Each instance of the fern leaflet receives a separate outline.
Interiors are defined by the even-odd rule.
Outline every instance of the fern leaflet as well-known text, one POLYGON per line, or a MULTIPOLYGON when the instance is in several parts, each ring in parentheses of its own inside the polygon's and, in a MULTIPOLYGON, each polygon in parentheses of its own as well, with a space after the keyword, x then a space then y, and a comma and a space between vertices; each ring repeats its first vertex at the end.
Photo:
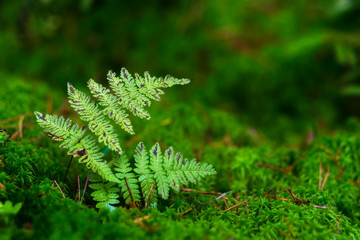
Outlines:
POLYGON ((118 180, 113 173, 110 168, 104 160, 102 160, 103 154, 101 153, 96 141, 91 135, 85 135, 86 128, 81 128, 76 124, 72 124, 72 120, 68 119, 65 120, 62 116, 58 118, 58 117, 53 115, 43 114, 39 112, 35 112, 38 124, 45 129, 43 130, 50 135, 55 141, 62 141, 59 148, 69 149, 68 154, 76 157, 80 157, 78 162, 86 163, 86 166, 96 172, 100 175, 105 179, 111 181, 118 182, 118 180))
POLYGON ((114 163, 117 168, 115 168, 117 178, 120 180, 120 184, 119 184, 124 195, 125 203, 129 205, 135 205, 135 203, 140 201, 140 195, 139 188, 137 184, 137 178, 136 180, 135 175, 133 172, 128 159, 124 153, 121 157, 119 156, 115 159, 115 163, 114 163))
POLYGON ((98 176, 94 174, 91 174, 90 178, 91 184, 89 184, 89 187, 95 190, 91 195, 92 196, 94 200, 98 202, 96 205, 97 208, 106 208, 110 210, 111 211, 115 209, 113 205, 119 203, 119 199, 118 201, 119 195, 116 193, 120 192, 118 186, 117 188, 115 183, 111 182, 105 182, 98 176))

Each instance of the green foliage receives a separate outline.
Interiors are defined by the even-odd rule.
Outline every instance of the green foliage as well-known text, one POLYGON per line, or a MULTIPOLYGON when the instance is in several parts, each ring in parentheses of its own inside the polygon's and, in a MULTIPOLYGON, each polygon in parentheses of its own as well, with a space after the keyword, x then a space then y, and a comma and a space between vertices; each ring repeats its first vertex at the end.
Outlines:
POLYGON ((9 136, 6 130, 0 129, 0 143, 3 143, 8 140, 9 136))
POLYGON ((9 217, 12 215, 16 215, 19 211, 21 209, 22 205, 21 203, 17 203, 16 205, 13 205, 13 203, 9 201, 7 201, 4 203, 0 202, 0 224, 2 227, 6 226, 9 222, 9 217))
POLYGON ((44 128, 44 131, 48 133, 54 141, 60 141, 64 142, 59 147, 69 149, 68 154, 79 158, 79 163, 85 163, 88 168, 90 168, 104 178, 104 179, 112 181, 117 182, 117 180, 110 168, 102 158, 103 154, 100 152, 100 148, 97 144, 96 140, 92 136, 88 134, 84 136, 86 130, 84 127, 80 128, 77 124, 72 124, 72 121, 69 119, 65 120, 62 116, 58 118, 57 116, 45 114, 45 115, 38 112, 35 112, 39 125, 44 128))
POLYGON ((114 182, 110 182, 104 183, 104 181, 99 176, 92 174, 90 180, 92 182, 89 186, 93 189, 96 190, 90 195, 93 197, 94 201, 98 202, 96 206, 98 208, 106 208, 110 210, 111 211, 115 209, 112 205, 119 203, 120 202, 116 199, 120 196, 116 193, 119 192, 119 189, 114 182))
MULTIPOLYGON (((136 148, 134 156, 135 164, 135 168, 132 168, 130 162, 124 153, 122 156, 115 156, 114 161, 116 176, 119 180, 119 186, 123 195, 124 200, 127 205, 135 206, 141 201, 141 196, 145 203, 145 207, 156 204, 156 197, 152 197, 156 191, 162 199, 168 199, 170 188, 174 189, 176 192, 180 192, 180 185, 188 185, 189 182, 194 183, 198 182, 206 176, 216 174, 216 172, 210 164, 200 163, 194 159, 190 161, 183 158, 181 153, 175 153, 172 147, 168 148, 163 155, 157 142, 147 154, 144 143, 139 143, 136 148), (141 187, 141 195, 139 189, 138 182, 141 187)), ((101 179, 96 179, 94 184, 89 185, 97 191, 93 193, 94 200, 99 202, 97 206, 98 208, 106 207, 112 210, 111 205, 119 202, 115 199, 119 197, 116 193, 120 190, 115 187, 113 183, 109 182, 99 183, 101 179)))
POLYGON ((182 154, 178 153, 175 157, 172 148, 167 149, 164 158, 157 142, 150 151, 150 162, 147 156, 143 142, 138 144, 135 156, 137 168, 133 170, 125 155, 121 155, 122 151, 115 129, 107 117, 111 119, 129 133, 134 133, 131 123, 123 109, 124 108, 140 118, 150 118, 150 115, 142 108, 151 104, 150 99, 160 101, 160 95, 165 93, 160 89, 178 85, 183 85, 189 83, 189 79, 179 79, 168 76, 161 78, 151 77, 147 71, 142 78, 136 73, 134 79, 124 67, 119 78, 112 72, 108 72, 108 79, 115 96, 106 88, 90 79, 88 85, 94 97, 99 100, 101 108, 84 93, 74 88, 70 82, 68 86, 69 103, 80 116, 82 120, 88 122, 88 128, 93 134, 86 134, 87 128, 72 123, 71 119, 35 112, 38 123, 53 140, 61 142, 60 147, 68 149, 68 155, 79 158, 79 162, 84 163, 102 178, 93 177, 91 187, 96 190, 93 194, 94 200, 99 202, 96 207, 113 209, 112 205, 118 203, 118 188, 113 186, 118 182, 126 204, 133 205, 140 201, 140 192, 137 183, 141 183, 143 197, 147 206, 149 196, 156 183, 158 194, 164 199, 168 199, 170 186, 179 193, 180 183, 186 185, 190 182, 195 183, 206 175, 216 174, 211 165, 199 163, 195 160, 182 159, 182 154), (103 159, 104 155, 97 144, 102 143, 116 153, 115 164, 117 174, 113 173, 108 163, 103 159), (92 136, 98 136, 98 143, 92 136), (135 173, 141 175, 137 180, 135 173))

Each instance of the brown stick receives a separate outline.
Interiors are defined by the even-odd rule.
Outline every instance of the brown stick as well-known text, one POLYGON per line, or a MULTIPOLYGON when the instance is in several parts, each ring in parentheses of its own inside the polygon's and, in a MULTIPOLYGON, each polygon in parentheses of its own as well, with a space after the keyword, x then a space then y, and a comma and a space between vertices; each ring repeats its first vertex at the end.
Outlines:
POLYGON ((83 200, 87 187, 89 178, 89 174, 88 173, 87 177, 84 188, 82 196, 80 203, 81 204, 83 200))
POLYGON ((325 186, 327 180, 330 172, 330 168, 329 166, 325 176, 323 183, 321 187, 321 190, 323 190, 325 186))
POLYGON ((68 172, 69 169, 73 159, 73 154, 70 159, 67 167, 66 172, 63 179, 63 182, 65 182, 68 172))
POLYGON ((322 206, 314 205, 310 205, 317 208, 328 209, 330 208, 328 207, 322 206))
MULTIPOLYGON (((14 140, 20 133, 20 131, 18 130, 11 135, 10 140, 14 140)), ((26 124, 27 125, 22 126, 22 130, 23 130, 28 127, 32 124, 33 120, 32 120, 30 121, 26 124)))
POLYGON ((293 237, 296 238, 296 237, 293 230, 286 217, 284 215, 284 219, 293 237))
MULTIPOLYGON (((180 188, 181 191, 189 192, 193 192, 201 194, 210 195, 211 195, 219 197, 223 195, 222 193, 218 193, 206 192, 201 191, 192 189, 184 188, 180 188)), ((221 198, 223 198, 228 199, 225 197, 225 196, 221 198)))
POLYGON ((319 184, 318 189, 321 190, 322 175, 322 165, 320 161, 319 172, 319 184))
POLYGON ((12 122, 20 118, 20 116, 25 115, 23 116, 27 116, 31 114, 32 113, 27 113, 23 114, 19 116, 18 116, 8 119, 1 121, 0 120, 0 125, 3 124, 7 123, 12 122))
POLYGON ((64 199, 65 197, 65 196, 63 192, 60 187, 56 181, 57 180, 53 180, 57 186, 61 193, 63 197, 64 199))
POLYGON ((223 198, 222 198, 225 203, 226 207, 229 208, 229 207, 225 199, 223 198))
POLYGON ((222 211, 218 205, 214 202, 212 202, 216 207, 219 211, 222 211))
POLYGON ((277 167, 267 164, 263 163, 256 163, 258 166, 268 168, 276 171, 281 172, 285 174, 289 174, 293 169, 295 166, 295 164, 290 165, 290 166, 285 169, 284 169, 277 167))
POLYGON ((150 201, 152 197, 152 194, 150 199, 149 198, 150 194, 153 192, 155 185, 156 182, 154 182, 145 200, 145 208, 147 208, 148 202, 149 199, 150 201))
POLYGON ((237 207, 246 202, 246 200, 245 200, 241 202, 237 204, 236 204, 229 208, 223 211, 226 212, 232 209, 237 207))
POLYGON ((26 115, 21 115, 19 118, 19 128, 20 138, 22 141, 23 137, 23 123, 25 116, 26 115))
POLYGON ((80 204, 80 196, 81 192, 80 187, 80 181, 79 174, 77 178, 78 180, 78 201, 80 204))
POLYGON ((281 230, 282 229, 277 228, 278 231, 285 236, 290 239, 292 239, 292 237, 288 235, 288 234, 281 230))
POLYGON ((247 218, 249 218, 248 207, 247 206, 247 202, 245 200, 244 204, 245 203, 246 212, 247 214, 247 218))

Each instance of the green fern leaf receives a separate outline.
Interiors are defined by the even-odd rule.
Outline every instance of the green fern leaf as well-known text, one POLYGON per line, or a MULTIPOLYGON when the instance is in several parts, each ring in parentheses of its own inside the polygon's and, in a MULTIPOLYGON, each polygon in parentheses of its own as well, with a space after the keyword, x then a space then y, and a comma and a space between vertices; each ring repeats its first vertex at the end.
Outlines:
POLYGON ((73 156, 79 156, 79 163, 85 163, 87 167, 91 169, 102 177, 106 180, 114 182, 120 182, 115 176, 111 169, 105 160, 102 159, 104 154, 100 152, 100 148, 97 145, 97 141, 90 135, 88 135, 80 141, 80 142, 73 150, 73 156))
POLYGON ((116 157, 114 163, 117 168, 115 168, 115 171, 117 171, 116 176, 120 181, 120 186, 122 191, 124 195, 123 195, 126 204, 130 204, 135 205, 137 201, 138 203, 140 200, 140 195, 139 188, 137 184, 137 180, 134 173, 131 171, 133 170, 130 166, 129 160, 128 159, 124 153, 121 157, 119 156, 116 157))
POLYGON ((168 177, 168 181, 170 185, 171 188, 178 192, 180 191, 180 185, 181 185, 179 177, 180 177, 177 173, 176 171, 171 171, 170 169, 174 168, 175 163, 175 159, 174 152, 172 146, 165 151, 164 158, 164 168, 167 172, 168 177))
POLYGON ((95 140, 89 135, 85 136, 85 128, 80 128, 77 124, 73 124, 70 119, 66 119, 66 120, 62 117, 58 117, 53 115, 43 114, 39 112, 35 112, 35 115, 40 126, 43 127, 45 132, 49 134, 54 140, 58 141, 62 141, 59 148, 69 149, 68 154, 76 157, 80 157, 79 160, 80 163, 86 163, 86 166, 96 172, 97 172, 107 180, 111 181, 118 182, 118 180, 112 172, 110 168, 104 160, 102 160, 103 155, 100 151, 100 149, 97 145, 95 140))
POLYGON ((92 174, 91 174, 90 178, 91 184, 89 184, 89 187, 95 190, 91 195, 93 197, 94 201, 97 201, 96 207, 99 208, 106 208, 110 210, 111 211, 115 209, 114 204, 118 204, 119 202, 118 198, 120 198, 118 194, 119 190, 118 186, 117 188, 115 183, 103 181, 98 175, 92 174))
POLYGON ((103 110, 104 114, 108 115, 110 118, 124 130, 131 134, 134 134, 133 128, 129 118, 128 119, 128 114, 126 114, 126 113, 118 103, 118 101, 117 97, 112 94, 111 94, 110 90, 95 82, 94 80, 90 79, 88 82, 88 86, 91 91, 92 95, 97 98, 100 102, 99 103, 100 105, 105 107, 103 110))
MULTIPOLYGON (((149 119, 150 117, 149 113, 143 108, 142 104, 139 104, 139 101, 137 100, 134 101, 134 97, 130 95, 130 92, 134 94, 132 90, 127 90, 126 86, 130 84, 126 83, 125 82, 124 84, 124 79, 117 78, 115 73, 109 71, 107 78, 111 87, 115 94, 118 98, 118 103, 125 108, 126 108, 130 111, 136 116, 149 119)), ((128 76, 125 74, 121 75, 124 76, 128 76)), ((129 80, 125 80, 127 82, 131 81, 129 80)))
POLYGON ((65 141, 62 146, 64 149, 68 145, 75 145, 71 142, 78 142, 83 136, 85 132, 85 128, 80 128, 77 124, 73 124, 69 118, 65 120, 62 116, 58 118, 57 116, 53 115, 43 114, 39 112, 35 112, 36 119, 39 125, 44 128, 44 132, 48 133, 51 138, 56 141, 65 141))
POLYGON ((168 199, 169 191, 169 183, 162 165, 162 156, 160 147, 158 143, 157 143, 151 148, 150 153, 150 167, 151 169, 154 173, 154 177, 156 181, 158 193, 163 199, 168 199))
POLYGON ((149 157, 145 147, 144 143, 140 142, 137 146, 135 150, 134 158, 135 162, 135 166, 134 170, 139 176, 138 180, 141 184, 142 195, 144 199, 146 204, 150 204, 155 202, 157 201, 155 191, 154 185, 155 183, 154 176, 151 172, 149 168, 149 157))
POLYGON ((170 185, 174 190, 179 191, 181 184, 188 184, 188 182, 195 183, 199 181, 206 176, 216 174, 216 171, 214 170, 212 165, 205 163, 199 163, 194 159, 190 161, 186 159, 183 160, 181 153, 177 153, 175 157, 171 160, 172 164, 164 167, 169 177, 169 181, 170 185))
POLYGON ((168 75, 164 79, 162 78, 151 77, 149 73, 145 72, 144 74, 144 78, 143 78, 136 74, 136 78, 138 87, 140 92, 149 98, 154 99, 152 100, 160 101, 161 99, 160 95, 161 95, 165 93, 159 88, 166 88, 171 87, 175 85, 184 85, 190 83, 190 79, 179 79, 172 77, 168 75))
POLYGON ((181 185, 199 182, 203 177, 217 173, 210 164, 202 164, 194 160, 183 159, 182 153, 175 153, 172 147, 168 148, 163 156, 158 142, 154 145, 148 154, 143 143, 138 143, 134 156, 134 169, 131 165, 125 154, 121 155, 122 151, 120 146, 119 139, 112 124, 110 119, 130 134, 134 134, 133 128, 125 108, 140 118, 150 118, 149 113, 143 108, 150 105, 152 100, 159 101, 164 93, 162 89, 176 85, 183 85, 189 83, 189 79, 179 79, 169 76, 162 78, 153 77, 147 72, 142 76, 135 73, 134 77, 123 67, 119 77, 110 71, 107 77, 111 88, 114 94, 108 89, 90 79, 88 82, 88 86, 93 96, 98 100, 97 104, 92 102, 89 96, 78 90, 68 83, 69 103, 84 121, 88 122, 88 128, 73 124, 70 119, 34 112, 38 123, 53 140, 61 142, 60 147, 68 150, 68 154, 79 158, 78 160, 96 173, 92 177, 91 187, 96 190, 92 195, 97 204, 97 208, 105 208, 114 209, 113 205, 119 203, 119 194, 120 188, 126 204, 135 205, 141 200, 141 194, 146 204, 156 203, 157 199, 156 194, 160 195, 163 199, 168 199, 170 188, 179 191, 181 185), (103 159, 104 155, 100 150, 99 141, 114 151, 116 156, 114 162, 116 174, 112 172, 109 164, 103 159), (86 135, 87 128, 91 131, 86 135), (98 141, 92 136, 96 135, 98 141), (139 184, 141 189, 140 195, 139 184))
POLYGON ((89 97, 84 93, 74 88, 71 83, 68 83, 68 88, 69 102, 72 107, 79 113, 81 119, 85 121, 89 122, 89 128, 94 134, 98 136, 99 142, 102 142, 112 150, 117 151, 120 155, 122 152, 120 145, 118 137, 115 133, 114 129, 110 122, 106 119, 102 113, 102 110, 95 104, 91 102, 89 97))

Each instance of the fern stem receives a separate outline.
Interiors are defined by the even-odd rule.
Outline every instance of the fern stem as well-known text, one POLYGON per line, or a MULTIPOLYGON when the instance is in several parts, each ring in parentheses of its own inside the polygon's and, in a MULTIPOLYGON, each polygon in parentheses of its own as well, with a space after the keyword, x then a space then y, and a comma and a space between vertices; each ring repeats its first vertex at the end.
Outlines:
POLYGON ((68 172, 69 169, 73 159, 73 155, 72 155, 69 161, 66 172, 63 179, 63 182, 65 182, 68 172))
POLYGON ((83 192, 80 202, 80 206, 81 205, 86 191, 88 183, 89 178, 89 174, 88 173, 86 180, 83 192))
POLYGON ((154 192, 154 189, 156 182, 154 182, 151 188, 147 197, 146 198, 145 204, 145 208, 147 208, 148 200, 150 200, 151 200, 154 192), (149 199, 150 193, 151 195, 150 199, 149 199))
POLYGON ((80 187, 80 178, 78 174, 77 178, 78 182, 78 201, 80 204, 80 196, 81 192, 80 187))
POLYGON ((131 198, 131 203, 134 203, 134 201, 131 190, 128 184, 126 177, 124 177, 124 180, 128 190, 130 198, 131 198))
POLYGON ((60 191, 64 199, 65 197, 65 196, 62 190, 55 179, 53 180, 56 185, 60 191))

